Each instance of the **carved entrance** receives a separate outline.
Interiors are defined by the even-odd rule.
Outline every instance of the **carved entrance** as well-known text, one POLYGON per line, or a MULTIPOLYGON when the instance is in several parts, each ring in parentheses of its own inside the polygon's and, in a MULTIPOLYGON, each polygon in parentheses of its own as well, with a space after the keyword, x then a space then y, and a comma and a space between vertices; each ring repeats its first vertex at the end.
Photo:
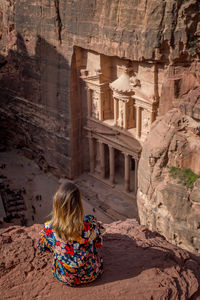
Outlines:
POLYGON ((152 84, 143 81, 140 72, 140 63, 127 60, 123 60, 116 57, 110 57, 76 47, 74 55, 77 80, 76 94, 79 100, 81 120, 81 145, 83 153, 82 158, 81 172, 87 171, 101 181, 105 181, 113 187, 135 196, 137 191, 137 169, 143 142, 150 131, 150 127, 156 116, 158 103, 158 83, 154 80, 155 72, 155 66, 151 64, 152 72, 152 84), (145 93, 148 89, 148 94, 145 93))

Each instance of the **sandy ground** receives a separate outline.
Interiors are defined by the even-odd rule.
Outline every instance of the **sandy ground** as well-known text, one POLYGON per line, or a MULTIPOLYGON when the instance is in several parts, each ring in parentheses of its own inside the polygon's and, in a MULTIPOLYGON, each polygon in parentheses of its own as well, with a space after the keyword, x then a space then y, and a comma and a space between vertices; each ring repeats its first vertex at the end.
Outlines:
POLYGON ((94 206, 100 208, 112 217, 117 220, 124 220, 127 218, 133 218, 138 219, 137 203, 133 192, 127 194, 124 190, 124 185, 120 189, 118 185, 114 188, 109 185, 106 180, 98 180, 93 176, 83 173, 76 181, 80 188, 82 193, 87 200, 92 202, 94 206))
MULTIPOLYGON (((26 189, 26 194, 24 194, 24 200, 26 208, 25 212, 25 216, 27 220, 27 225, 29 226, 36 223, 43 223, 50 218, 50 214, 52 209, 52 198, 62 179, 59 179, 49 173, 45 173, 40 169, 36 163, 32 161, 21 155, 20 150, 14 150, 6 152, 0 152, 0 165, 4 164, 6 165, 4 169, 0 169, 0 175, 7 176, 6 181, 9 185, 11 189, 16 190, 24 188, 26 189), (38 195, 41 195, 42 200, 38 200, 38 195)), ((96 206, 94 206, 90 198, 90 202, 83 197, 82 197, 85 214, 91 214, 96 215, 97 219, 105 223, 110 223, 114 220, 116 220, 115 216, 110 216, 96 206)))

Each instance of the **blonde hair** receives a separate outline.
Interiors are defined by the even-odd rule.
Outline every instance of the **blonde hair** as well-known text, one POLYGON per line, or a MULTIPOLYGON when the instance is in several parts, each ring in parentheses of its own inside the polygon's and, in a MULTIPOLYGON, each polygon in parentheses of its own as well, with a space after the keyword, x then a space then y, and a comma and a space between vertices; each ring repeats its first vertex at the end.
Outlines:
POLYGON ((52 216, 51 223, 52 221, 52 226, 57 236, 63 240, 74 240, 81 237, 82 232, 83 228, 83 221, 84 213, 82 204, 80 191, 76 185, 72 183, 68 182, 63 182, 54 196, 53 201, 53 207, 52 216))

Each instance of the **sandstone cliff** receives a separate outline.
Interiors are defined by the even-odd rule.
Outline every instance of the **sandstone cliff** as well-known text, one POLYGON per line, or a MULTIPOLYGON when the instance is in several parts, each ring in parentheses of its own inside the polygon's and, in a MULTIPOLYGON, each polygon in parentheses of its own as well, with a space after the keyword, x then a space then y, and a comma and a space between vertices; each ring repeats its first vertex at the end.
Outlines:
POLYGON ((121 300, 164 299, 182 300, 189 299, 195 300, 200 299, 200 257, 192 255, 168 243, 163 237, 149 231, 139 224, 134 220, 129 219, 123 222, 117 222, 107 225, 102 252, 104 259, 104 273, 102 278, 91 284, 76 288, 67 287, 54 279, 51 273, 51 266, 52 258, 50 254, 40 252, 36 247, 39 232, 42 227, 41 225, 36 225, 27 228, 16 226, 11 226, 1 231, 0 236, 1 253, 0 262, 0 291, 2 299, 24 300, 31 299, 58 299, 62 300, 67 299, 102 299, 108 300, 117 299, 121 300))
POLYGON ((184 185, 179 180, 173 179, 170 175, 170 167, 189 168, 193 170, 196 174, 200 175, 200 113, 200 101, 199 97, 200 93, 200 89, 198 88, 190 92, 180 104, 181 113, 177 108, 170 111, 163 117, 161 117, 153 124, 151 132, 146 141, 143 148, 139 166, 138 181, 139 179, 138 197, 137 201, 140 219, 142 224, 146 224, 151 230, 155 230, 165 235, 168 240, 178 245, 191 251, 200 252, 199 218, 200 206, 200 179, 197 179, 194 184, 188 187, 184 185))
MULTIPOLYGON (((22 0, 2 0, 0 6, 0 65, 1 69, 0 82, 1 113, 2 119, 1 124, 5 133, 2 138, 9 144, 17 146, 23 149, 25 154, 35 159, 42 168, 73 177, 74 173, 72 160, 79 160, 80 153, 76 150, 82 145, 78 133, 82 130, 76 125, 81 123, 81 107, 76 106, 74 117, 71 105, 72 99, 71 85, 75 84, 71 71, 71 65, 75 46, 96 51, 109 56, 116 56, 134 61, 145 61, 152 64, 157 63, 164 71, 162 79, 163 87, 160 96, 160 114, 166 113, 173 105, 173 100, 177 100, 184 89, 179 87, 183 73, 187 73, 190 78, 187 84, 187 91, 195 86, 195 77, 191 75, 199 69, 197 62, 199 51, 199 0, 168 0, 162 1, 154 0, 148 1, 102 0, 75 0, 71 1, 63 0, 56 1, 22 0), (76 119, 72 122, 72 117, 76 119)), ((78 162, 80 168, 81 162, 78 162)))
MULTIPOLYGON (((69 178, 74 178, 77 170, 81 170, 83 158, 81 157, 83 132, 82 108, 76 92, 80 82, 79 78, 81 65, 75 60, 75 48, 79 47, 107 55, 129 60, 136 65, 143 63, 141 75, 148 81, 150 69, 154 70, 154 79, 155 95, 159 103, 158 114, 164 117, 157 120, 144 147, 140 163, 139 178, 138 205, 142 222, 164 234, 170 240, 191 250, 199 251, 199 227, 198 220, 199 200, 198 195, 199 187, 197 181, 193 189, 186 189, 169 178, 168 166, 189 167, 199 174, 199 131, 196 119, 199 114, 199 104, 193 103, 187 96, 189 91, 199 86, 199 54, 200 20, 198 0, 145 0, 139 1, 111 0, 57 0, 51 1, 41 0, 2 0, 0 4, 0 94, 1 134, 0 138, 2 150, 11 145, 22 149, 25 155, 37 161, 41 168, 69 178), (181 109, 182 115, 176 109, 164 116, 172 108, 181 109)), ((196 98, 198 98, 199 89, 195 89, 196 98)))
POLYGON ((184 61, 194 56, 196 52, 194 48, 198 48, 199 51, 197 40, 199 36, 199 4, 197 0, 165 0, 161 2, 157 0, 145 1, 132 0, 128 2, 124 0, 104 1, 80 0, 66 1, 67 0, 44 1, 32 0, 28 2, 23 0, 18 1, 12 0, 10 1, 4 0, 1 5, 0 16, 1 28, 2 49, 4 51, 8 50, 5 41, 13 42, 14 34, 16 32, 23 34, 27 46, 31 48, 31 40, 35 39, 37 34, 53 42, 57 41, 61 44, 63 48, 68 49, 74 45, 90 49, 108 55, 114 55, 127 58, 133 60, 158 60, 173 61, 175 60, 184 61))

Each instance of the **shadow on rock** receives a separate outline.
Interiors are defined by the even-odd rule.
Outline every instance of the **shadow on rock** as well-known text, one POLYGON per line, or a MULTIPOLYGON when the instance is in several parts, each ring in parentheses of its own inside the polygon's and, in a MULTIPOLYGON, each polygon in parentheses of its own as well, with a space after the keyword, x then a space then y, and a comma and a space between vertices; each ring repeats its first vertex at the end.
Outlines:
MULTIPOLYGON (((190 260, 190 256, 186 257, 182 257, 182 250, 177 248, 177 254, 174 250, 164 247, 166 246, 154 245, 146 245, 142 246, 137 244, 135 240, 125 235, 119 234, 104 234, 104 243, 102 251, 104 262, 104 273, 102 277, 91 285, 97 285, 104 284, 110 282, 119 281, 135 277, 142 273, 143 271, 148 270, 152 270, 152 277, 157 273, 158 275, 165 272, 165 269, 174 269, 174 270, 178 267, 180 269, 185 266, 186 261, 190 260)), ((191 267, 191 269, 195 269, 195 267, 191 267)), ((188 270, 190 267, 188 264, 188 270)), ((171 271, 171 277, 173 272, 171 271)))

